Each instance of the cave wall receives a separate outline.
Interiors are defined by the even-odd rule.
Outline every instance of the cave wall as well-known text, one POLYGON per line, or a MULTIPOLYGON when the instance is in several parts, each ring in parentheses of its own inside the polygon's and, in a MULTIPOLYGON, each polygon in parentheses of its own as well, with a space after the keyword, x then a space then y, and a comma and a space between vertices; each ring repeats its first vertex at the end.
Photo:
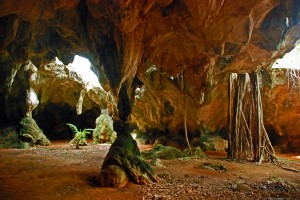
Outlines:
POLYGON ((94 128, 96 119, 100 114, 100 110, 109 107, 113 110, 115 102, 111 99, 109 94, 100 85, 96 86, 86 82, 77 71, 73 67, 59 64, 54 60, 52 62, 37 69, 32 62, 28 61, 21 65, 16 74, 9 89, 9 93, 4 97, 8 100, 5 103, 6 126, 18 124, 21 119, 27 114, 28 110, 27 108, 31 101, 28 102, 27 92, 29 91, 34 93, 38 99, 37 104, 33 111, 32 116, 50 139, 67 138, 71 136, 65 133, 70 131, 65 123, 73 123, 81 129, 88 128, 94 128))
POLYGON ((296 79, 297 83, 293 83, 289 77, 291 72, 287 69, 272 69, 264 72, 262 77, 264 81, 263 83, 262 94, 264 113, 264 117, 267 130, 270 136, 273 141, 273 144, 278 146, 282 152, 300 152, 300 137, 299 133, 300 127, 300 106, 299 79, 296 79))
MULTIPOLYGON (((131 122, 137 125, 138 129, 145 132, 153 132, 157 133, 156 139, 163 135, 171 138, 181 134, 183 139, 184 119, 184 99, 182 84, 182 76, 174 77, 167 77, 160 72, 152 69, 141 78, 145 84, 136 90, 136 98, 131 117, 131 122)), ((292 83, 288 79, 288 70, 284 69, 267 69, 259 73, 263 104, 264 122, 272 144, 278 147, 278 151, 287 152, 299 152, 299 143, 300 139, 299 132, 299 117, 300 101, 299 84, 298 82, 292 90, 291 87, 292 83)), ((228 78, 212 87, 208 90, 199 98, 192 98, 191 94, 187 93, 187 122, 190 140, 206 134, 217 135, 221 136, 226 139, 228 128, 228 78)))
MULTIPOLYGON (((131 118, 145 128, 153 127, 175 133, 181 128, 183 94, 181 87, 181 77, 183 73, 187 93, 188 127, 191 133, 201 128, 214 132, 226 128, 227 118, 227 82, 230 73, 260 72, 268 69, 275 60, 291 50, 300 38, 299 12, 300 4, 295 0, 252 0, 238 1, 216 0, 166 0, 140 1, 128 0, 124 1, 88 0, 32 1, 2 0, 0 11, 0 91, 1 119, 1 125, 9 123, 6 113, 7 96, 12 85, 17 83, 17 72, 23 64, 29 60, 39 69, 49 63, 56 56, 66 64, 71 62, 75 54, 86 56, 103 76, 98 78, 106 91, 110 91, 118 102, 118 93, 122 90, 120 98, 135 104, 131 118), (141 81, 145 89, 144 95, 152 101, 141 100, 134 101, 134 89, 141 85, 141 81), (147 70, 154 65, 158 69, 147 75, 147 70), (144 107, 148 112, 149 116, 142 112, 144 107), (134 79, 139 80, 137 85, 134 79)), ((273 116, 266 111, 266 121, 281 135, 293 131, 291 120, 289 121, 278 118, 283 125, 276 125, 277 121, 271 120, 273 116)), ((283 86, 279 86, 264 95, 265 106, 273 104, 274 109, 281 109, 282 102, 276 97, 283 86)), ((17 104, 15 113, 18 117, 22 112, 22 88, 14 91, 19 98, 13 99, 17 104)), ((293 112, 288 107, 279 112, 281 117, 293 112)), ((295 112, 295 120, 299 119, 295 112)))

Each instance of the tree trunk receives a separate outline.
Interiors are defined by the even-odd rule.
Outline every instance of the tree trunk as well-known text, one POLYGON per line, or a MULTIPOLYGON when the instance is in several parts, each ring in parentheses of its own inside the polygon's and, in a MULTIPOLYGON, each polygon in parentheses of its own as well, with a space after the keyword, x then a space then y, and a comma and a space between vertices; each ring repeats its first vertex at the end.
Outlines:
POLYGON ((260 163, 264 160, 273 162, 276 160, 275 153, 270 141, 267 133, 264 127, 262 106, 259 83, 258 77, 257 73, 245 74, 240 74, 232 73, 230 77, 229 88, 229 109, 228 113, 229 119, 229 134, 228 157, 233 160, 251 160, 260 163))
POLYGON ((114 187, 116 188, 125 186, 129 179, 139 184, 147 184, 153 182, 157 182, 161 179, 154 173, 153 169, 146 162, 141 156, 136 141, 132 137, 129 130, 128 125, 126 122, 129 115, 131 111, 131 106, 126 89, 123 85, 119 94, 119 103, 118 101, 119 116, 120 120, 114 122, 114 128, 117 133, 117 137, 110 148, 108 153, 106 156, 101 169, 100 175, 96 177, 96 181, 102 186, 107 187, 114 187))

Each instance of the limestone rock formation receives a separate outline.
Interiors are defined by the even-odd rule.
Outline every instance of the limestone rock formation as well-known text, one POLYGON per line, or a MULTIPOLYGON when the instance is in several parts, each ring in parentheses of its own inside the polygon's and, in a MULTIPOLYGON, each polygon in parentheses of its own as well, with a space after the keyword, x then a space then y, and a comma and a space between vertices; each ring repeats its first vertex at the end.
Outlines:
POLYGON ((292 82, 289 81, 290 71, 288 70, 272 69, 274 70, 266 70, 263 74, 264 86, 262 95, 264 110, 265 122, 268 133, 272 139, 273 145, 278 146, 282 152, 299 152, 300 144, 300 137, 299 133, 300 127, 300 114, 299 116, 300 105, 299 98, 300 100, 299 85, 292 89, 292 82))
POLYGON ((117 134, 113 129, 113 120, 111 116, 109 116, 106 109, 104 109, 101 111, 101 115, 96 119, 96 127, 93 132, 93 142, 94 144, 103 143, 113 143, 117 136, 117 134))
POLYGON ((123 132, 123 134, 120 134, 112 145, 103 163, 100 174, 95 178, 100 181, 101 186, 118 187, 125 186, 127 182, 124 183, 124 180, 128 180, 127 179, 123 172, 125 171, 129 179, 129 180, 133 181, 138 184, 148 184, 154 182, 159 182, 160 178, 156 175, 150 165, 144 161, 137 146, 136 142, 129 133, 123 132))
POLYGON ((44 134, 33 118, 29 117, 24 117, 20 122, 18 126, 19 127, 8 127, 0 130, 0 148, 26 148, 38 145, 45 146, 47 146, 51 144, 47 137, 44 134))
POLYGON ((21 120, 20 125, 19 136, 23 142, 26 142, 33 146, 38 145, 46 146, 51 144, 50 142, 43 133, 41 129, 38 126, 33 118, 29 117, 26 117, 21 120))
MULTIPOLYGON (((57 119, 61 119, 65 116, 59 116, 62 112, 57 112, 52 108, 52 105, 56 105, 62 109, 66 107, 70 109, 65 112, 76 111, 73 115, 79 115, 85 112, 90 111, 96 112, 95 115, 99 112, 101 108, 107 108, 109 104, 112 112, 113 112, 115 105, 114 98, 99 85, 93 85, 82 78, 75 68, 57 62, 53 60, 53 61, 38 68, 30 61, 28 61, 17 70, 15 76, 11 77, 10 83, 11 83, 9 93, 6 94, 6 105, 16 105, 17 108, 25 104, 25 110, 21 112, 27 116, 32 117, 32 112, 34 111, 34 117, 47 131, 62 134, 62 132, 67 130, 65 124, 67 119, 61 121, 57 119), (52 110, 51 115, 56 119, 52 120, 46 120, 50 117, 46 110, 52 110), (19 91, 24 91, 25 97, 20 96, 19 91), (19 104, 20 100, 24 104, 19 104)), ((6 107, 7 118, 14 118, 15 107, 6 107)), ((95 125, 93 123, 89 123, 91 127, 95 125)), ((68 117, 68 119, 73 120, 73 118, 68 117)))
POLYGON ((1 129, 0 132, 0 148, 20 148, 21 146, 20 140, 18 132, 17 132, 15 127, 6 127, 8 128, 1 129))

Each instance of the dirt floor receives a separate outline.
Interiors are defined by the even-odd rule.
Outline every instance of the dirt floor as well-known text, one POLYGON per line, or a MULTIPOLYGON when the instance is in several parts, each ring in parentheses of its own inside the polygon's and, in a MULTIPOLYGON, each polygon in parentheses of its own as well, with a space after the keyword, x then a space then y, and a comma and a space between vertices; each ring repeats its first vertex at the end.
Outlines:
MULTIPOLYGON (((101 199, 105 200, 109 199, 113 200, 166 199, 242 199, 300 199, 300 158, 295 157, 298 155, 279 155, 279 165, 265 163, 261 165, 248 162, 239 163, 227 161, 225 152, 207 152, 208 158, 194 159, 158 160, 159 166, 154 166, 156 173, 162 177, 162 182, 145 186, 140 186, 130 182, 126 187, 121 189, 107 188, 101 188, 95 185, 90 181, 92 177, 98 173, 102 164, 104 158, 110 146, 108 145, 94 145, 90 144, 78 150, 69 146, 67 141, 60 141, 58 142, 53 142, 51 146, 31 148, 26 150, 16 149, 4 149, 0 150, 0 200, 7 200, 19 199, 26 200, 41 199, 45 200, 50 199, 101 199), (221 168, 219 171, 205 168, 203 164, 209 165, 216 164, 222 164, 226 169, 221 168)), ((139 146, 143 151, 151 146, 139 146)))

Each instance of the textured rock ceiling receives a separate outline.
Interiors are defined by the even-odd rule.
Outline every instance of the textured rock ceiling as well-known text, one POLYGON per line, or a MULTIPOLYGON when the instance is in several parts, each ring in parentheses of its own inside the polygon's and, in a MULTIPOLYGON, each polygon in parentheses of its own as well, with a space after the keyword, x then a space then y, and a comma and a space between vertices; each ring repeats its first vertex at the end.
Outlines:
MULTIPOLYGON (((300 37, 300 3, 296 0, 149 0, 145 1, 133 0, 60 0, 56 1, 42 0, 38 1, 20 0, 2 0, 0 10, 0 73, 1 92, 4 97, 7 92, 7 77, 11 77, 12 69, 18 64, 30 60, 38 67, 49 63, 56 56, 66 64, 71 62, 75 54, 84 55, 100 70, 100 80, 106 90, 112 89, 116 95, 122 84, 130 86, 135 76, 140 80, 132 83, 144 82, 148 97, 153 101, 144 103, 155 110, 147 119, 157 128, 177 131, 182 121, 182 108, 178 105, 182 104, 182 93, 180 89, 180 78, 183 73, 188 96, 189 124, 190 129, 194 131, 201 126, 213 131, 224 128, 227 116, 226 111, 227 107, 226 98, 227 79, 230 72, 259 72, 263 69, 269 69, 271 64, 279 57, 292 49, 300 37), (168 116, 164 110, 166 104, 175 108, 174 114, 168 116), (157 71, 149 76, 145 73, 151 65, 156 65, 157 71), (166 91, 160 87, 167 87, 166 91)), ((139 107, 135 104, 133 118, 139 118, 139 107)))
POLYGON ((1 42, 2 56, 18 55, 19 59, 31 59, 37 63, 41 62, 40 58, 47 59, 57 56, 65 62, 72 60, 74 52, 86 55, 97 65, 103 65, 113 87, 127 80, 133 79, 137 70, 144 71, 145 63, 150 62, 163 69, 160 70, 174 77, 187 69, 187 76, 198 78, 205 67, 212 65, 216 67, 222 67, 226 64, 227 70, 244 71, 256 71, 274 61, 274 57, 291 48, 299 36, 300 27, 298 21, 299 4, 292 0, 262 0, 230 1, 226 0, 191 0, 183 1, 179 0, 125 1, 108 1, 92 0, 80 1, 76 0, 44 1, 24 1, 2 0, 0 9, 1 23, 1 42))

